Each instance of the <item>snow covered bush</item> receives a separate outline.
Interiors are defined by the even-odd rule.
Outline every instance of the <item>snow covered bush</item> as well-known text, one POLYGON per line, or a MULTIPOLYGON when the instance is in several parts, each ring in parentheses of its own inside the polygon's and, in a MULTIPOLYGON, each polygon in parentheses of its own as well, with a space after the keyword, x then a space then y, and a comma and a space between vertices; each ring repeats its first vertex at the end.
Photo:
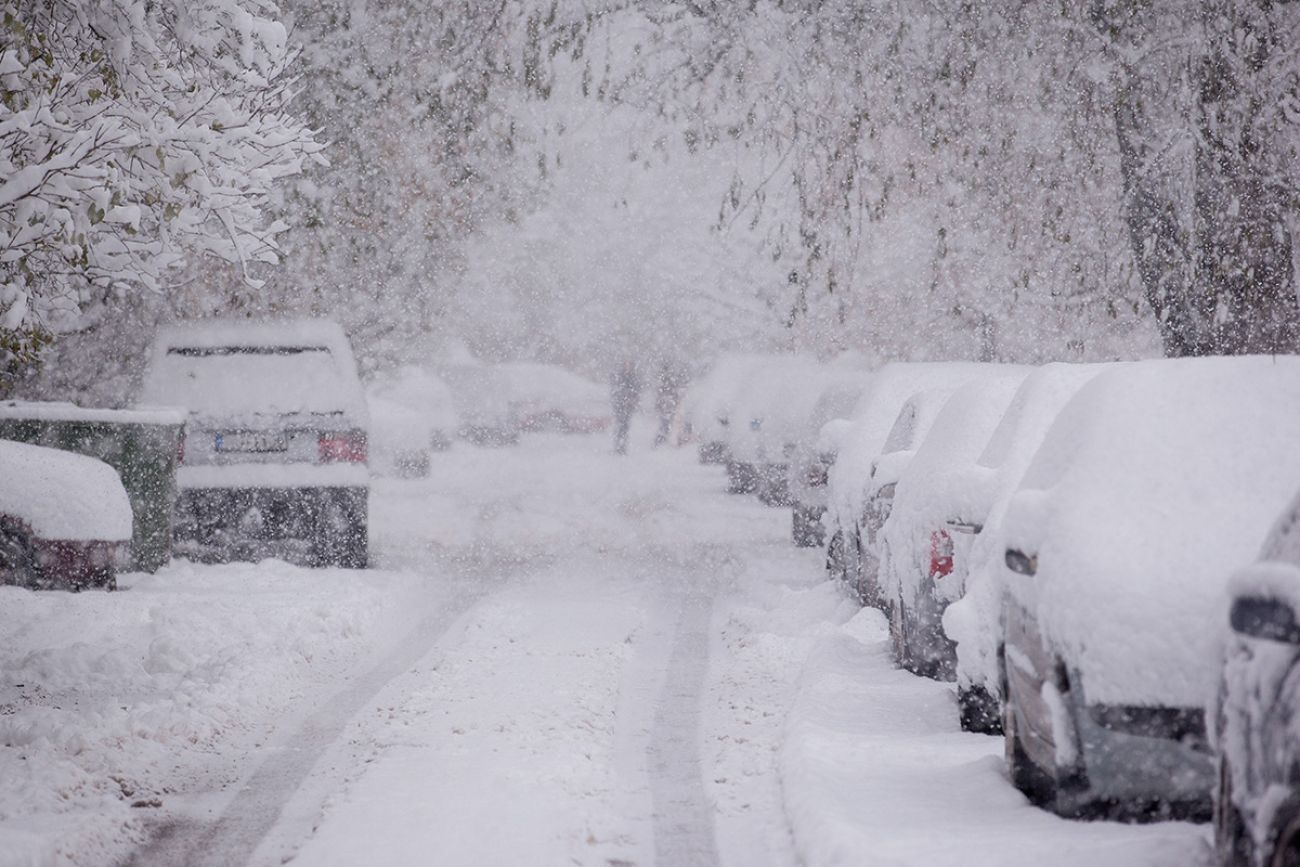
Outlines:
POLYGON ((292 81, 283 73, 292 57, 273 3, 256 0, 6 0, 0 25, 0 333, 5 363, 46 332, 72 326, 79 317, 108 314, 134 292, 165 293, 170 276, 193 255, 237 263, 250 287, 257 285, 249 265, 276 261, 276 235, 286 227, 266 214, 274 181, 295 173, 321 150, 311 131, 285 111, 292 81))

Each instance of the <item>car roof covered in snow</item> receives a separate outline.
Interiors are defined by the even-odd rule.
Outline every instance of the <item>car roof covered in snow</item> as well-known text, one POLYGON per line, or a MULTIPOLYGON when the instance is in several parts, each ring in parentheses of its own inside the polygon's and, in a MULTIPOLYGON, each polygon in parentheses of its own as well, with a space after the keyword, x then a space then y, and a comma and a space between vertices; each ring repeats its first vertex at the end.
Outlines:
POLYGON ((928 547, 931 531, 943 528, 946 520, 968 517, 954 500, 953 479, 963 470, 974 464, 1001 420, 1023 379, 1009 376, 971 381, 956 389, 945 403, 899 479, 889 518, 883 530, 894 568, 886 577, 887 590, 895 581, 905 603, 911 603, 920 576, 911 567, 928 547))
POLYGON ((116 470, 100 460, 66 451, 4 440, 0 440, 0 512, 24 522, 39 538, 69 541, 123 541, 131 538, 133 515, 127 495, 116 470))
POLYGON ((1035 577, 1005 575, 1010 591, 1036 614, 1045 639, 1079 669, 1088 701, 1171 706, 1198 706, 1208 692, 1207 672, 1214 668, 1206 637, 1215 633, 1212 620, 1231 572, 1254 559, 1276 517, 1292 496, 1300 470, 1300 358, 1284 356, 1186 359, 1137 362, 1104 372, 1084 385, 1057 417, 1029 467, 1006 513, 1006 544, 1039 557, 1035 577))
POLYGON ((365 425, 368 413, 349 341, 339 325, 327 320, 298 319, 294 320, 213 320, 161 328, 156 336, 150 365, 140 396, 140 403, 184 406, 197 416, 218 419, 260 414, 289 414, 294 413, 345 414, 353 424, 365 425))
POLYGON ((871 374, 870 380, 850 420, 850 427, 837 438, 838 454, 829 474, 830 506, 841 524, 855 520, 862 507, 867 484, 874 462, 879 455, 903 405, 914 393, 932 388, 954 388, 974 378, 993 375, 1006 366, 973 362, 934 362, 914 363, 896 362, 884 366, 871 374))
POLYGON ((996 660, 1001 606, 1002 554, 1005 548, 1001 523, 1008 503, 1052 422, 1067 402, 1087 381, 1116 364, 1088 364, 1050 363, 1035 369, 1021 384, 976 462, 949 475, 937 496, 958 520, 984 524, 969 550, 966 569, 957 568, 952 577, 958 585, 951 592, 962 596, 944 614, 945 632, 957 645, 959 674, 992 684, 997 677, 996 660))

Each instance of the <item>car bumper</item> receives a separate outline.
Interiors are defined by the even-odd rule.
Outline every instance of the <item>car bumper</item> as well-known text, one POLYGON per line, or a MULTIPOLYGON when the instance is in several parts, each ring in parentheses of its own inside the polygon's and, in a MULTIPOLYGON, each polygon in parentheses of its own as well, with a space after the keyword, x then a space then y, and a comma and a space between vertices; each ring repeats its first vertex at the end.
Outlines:
POLYGON ((357 463, 307 464, 240 463, 242 464, 180 466, 177 471, 177 484, 180 491, 210 489, 248 489, 363 488, 369 485, 369 471, 366 465, 357 463))
POLYGON ((189 487, 181 490, 174 510, 174 550, 177 555, 206 562, 225 562, 235 560, 254 560, 273 557, 310 565, 315 547, 324 533, 331 532, 340 515, 364 524, 368 509, 368 486, 297 487, 189 487))
POLYGON ((1193 710, 1091 704, 1076 708, 1073 717, 1089 796, 1136 808, 1139 812, 1151 809, 1164 809, 1180 817, 1208 819, 1211 811, 1211 793, 1215 778, 1213 759, 1205 741, 1203 714, 1193 710))

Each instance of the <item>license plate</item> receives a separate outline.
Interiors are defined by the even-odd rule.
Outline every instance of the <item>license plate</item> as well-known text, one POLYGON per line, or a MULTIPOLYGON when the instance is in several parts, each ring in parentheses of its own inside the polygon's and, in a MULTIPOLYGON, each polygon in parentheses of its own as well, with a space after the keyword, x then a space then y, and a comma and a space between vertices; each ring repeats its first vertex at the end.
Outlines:
POLYGON ((282 452, 288 449, 287 435, 283 432, 265 431, 234 431, 217 433, 215 437, 215 450, 219 452, 282 452))

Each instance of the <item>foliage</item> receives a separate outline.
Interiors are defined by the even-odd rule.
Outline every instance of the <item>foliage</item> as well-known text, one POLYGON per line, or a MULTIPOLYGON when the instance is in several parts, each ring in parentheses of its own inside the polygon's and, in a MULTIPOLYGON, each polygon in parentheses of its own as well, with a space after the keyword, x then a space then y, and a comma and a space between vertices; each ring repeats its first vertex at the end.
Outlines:
POLYGON ((283 73, 291 59, 283 26, 273 20, 275 6, 261 0, 7 0, 0 31, 0 323, 8 345, 5 364, 19 363, 14 346, 28 359, 36 344, 20 335, 74 329, 140 291, 160 298, 188 258, 233 261, 250 290, 259 285, 250 270, 257 264, 276 261, 276 237, 285 225, 268 217, 267 206, 275 181, 299 171, 321 149, 310 132, 286 112, 290 81, 283 73))

